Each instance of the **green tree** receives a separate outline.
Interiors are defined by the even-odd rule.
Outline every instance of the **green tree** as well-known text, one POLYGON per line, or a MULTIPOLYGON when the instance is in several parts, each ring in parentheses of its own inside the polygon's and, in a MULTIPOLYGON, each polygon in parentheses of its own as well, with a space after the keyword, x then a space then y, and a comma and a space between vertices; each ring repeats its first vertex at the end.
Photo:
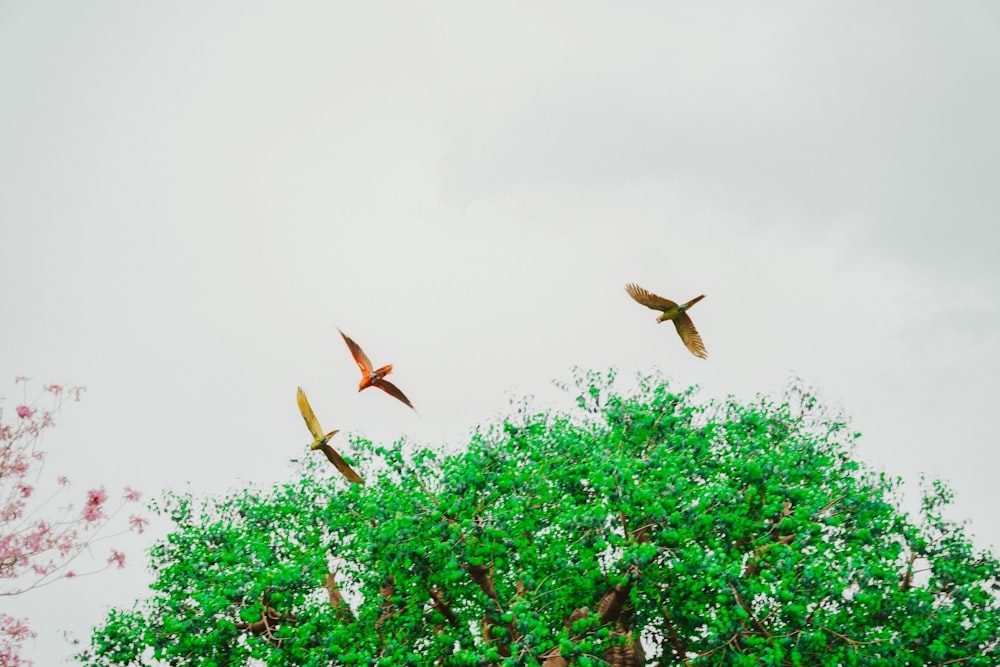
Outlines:
POLYGON ((153 595, 130 609, 112 611, 80 658, 87 665, 546 665, 954 665, 990 667, 1000 664, 999 566, 993 555, 974 552, 962 528, 941 515, 951 496, 939 482, 927 487, 921 516, 913 521, 898 509, 899 481, 861 466, 851 455, 854 435, 803 387, 793 383, 781 399, 698 404, 690 391, 674 392, 658 378, 643 378, 631 394, 614 390, 613 374, 583 373, 577 378, 578 410, 537 412, 522 404, 500 424, 478 430, 464 451, 452 454, 353 440, 368 485, 349 485, 310 457, 296 481, 264 491, 248 489, 206 502, 172 495, 159 507, 177 526, 152 552, 153 595))

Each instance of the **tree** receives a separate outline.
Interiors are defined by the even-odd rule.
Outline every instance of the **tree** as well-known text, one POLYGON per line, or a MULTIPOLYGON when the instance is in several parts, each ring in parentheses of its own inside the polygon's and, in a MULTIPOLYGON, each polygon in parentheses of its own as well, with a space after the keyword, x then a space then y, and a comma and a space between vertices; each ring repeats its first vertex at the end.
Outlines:
MULTIPOLYGON (((109 509, 107 492, 103 487, 88 490, 79 511, 71 504, 49 513, 45 512, 56 498, 71 485, 67 477, 47 481, 42 477, 45 454, 38 446, 44 433, 55 425, 54 415, 69 397, 79 401, 84 388, 50 384, 43 389, 50 400, 50 407, 44 408, 26 399, 15 408, 13 421, 7 418, 0 402, 0 596, 20 595, 63 578, 86 575, 115 565, 124 567, 125 554, 112 548, 105 564, 95 570, 83 572, 69 568, 77 557, 94 544, 101 530, 107 526, 125 503, 139 500, 138 492, 127 488, 117 509, 109 509), (54 482, 58 490, 47 499, 38 499, 38 483, 54 482)), ((11 666, 32 664, 20 657, 24 640, 35 635, 26 621, 0 613, 0 665, 11 666)), ((132 529, 142 532, 148 521, 142 516, 133 515, 128 519, 132 529)), ((21 384, 26 395, 28 378, 17 377, 14 384, 21 384)))
POLYGON ((79 658, 87 665, 546 665, 954 665, 986 667, 1000 664, 1000 567, 992 554, 975 553, 961 527, 942 517, 951 495, 940 482, 928 486, 920 520, 912 521, 894 505, 900 481, 867 469, 852 457, 853 434, 798 383, 790 386, 781 401, 696 403, 692 390, 674 392, 659 378, 642 378, 633 394, 614 390, 613 374, 584 373, 577 376, 578 410, 534 412, 523 403, 499 424, 481 428, 458 454, 412 449, 404 440, 384 449, 360 438, 352 440, 368 485, 350 485, 314 459, 305 460, 296 480, 266 490, 246 489, 205 501, 172 494, 158 507, 175 522, 171 535, 152 549, 153 596, 127 609, 113 610, 79 658))

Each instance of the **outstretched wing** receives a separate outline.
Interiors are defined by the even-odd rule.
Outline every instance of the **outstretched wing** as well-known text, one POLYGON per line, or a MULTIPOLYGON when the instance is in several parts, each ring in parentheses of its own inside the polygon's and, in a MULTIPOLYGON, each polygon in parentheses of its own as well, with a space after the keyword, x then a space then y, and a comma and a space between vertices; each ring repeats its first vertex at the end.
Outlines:
POLYGON ((665 311, 677 307, 677 303, 654 294, 635 284, 629 283, 625 288, 628 294, 637 302, 649 308, 656 310, 665 311))
POLYGON ((364 481, 347 463, 333 448, 325 444, 320 447, 330 462, 350 481, 359 484, 364 484, 364 481))
POLYGON ((673 319, 676 329, 682 340, 688 349, 696 356, 703 359, 707 359, 707 351, 700 336, 693 323, 690 317, 686 312, 683 312, 673 319))
POLYGON ((297 396, 298 406, 309 431, 317 441, 324 439, 324 434, 317 419, 314 414, 303 390, 299 386, 297 396))
POLYGON ((341 334, 353 357, 361 370, 362 374, 366 377, 370 375, 373 370, 373 366, 368 357, 356 342, 338 329, 341 334))
POLYGON ((374 384, 390 395, 394 397, 413 409, 415 410, 412 404, 399 388, 392 383, 384 379, 382 379, 374 384))

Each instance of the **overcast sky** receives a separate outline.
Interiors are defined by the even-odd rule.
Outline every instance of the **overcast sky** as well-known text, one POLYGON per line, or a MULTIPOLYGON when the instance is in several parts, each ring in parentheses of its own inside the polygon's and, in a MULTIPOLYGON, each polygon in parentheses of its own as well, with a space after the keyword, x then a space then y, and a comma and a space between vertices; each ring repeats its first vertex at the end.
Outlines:
MULTIPOLYGON (((501 412, 512 395, 559 400, 551 380, 569 378, 571 365, 633 373, 659 369, 681 387, 699 383, 703 398, 779 393, 793 374, 812 384, 862 432, 858 455, 877 468, 915 482, 921 472, 949 480, 957 493, 956 519, 968 518, 979 546, 1000 545, 997 413, 1000 355, 1000 6, 992 2, 655 2, 217 3, 0 2, 0 394, 16 401, 15 375, 88 386, 84 402, 69 404, 44 442, 51 473, 70 475, 78 492, 103 483, 115 494, 128 483, 149 495, 186 488, 200 495, 285 479, 309 440, 293 397, 302 384, 323 424, 389 442, 405 434, 419 443, 459 445, 468 428, 501 412), (707 294, 691 313, 710 353, 707 362, 688 354, 672 329, 624 294, 629 280, 676 301, 707 294), (380 392, 356 393, 358 373, 336 329, 355 337, 376 364, 394 363, 394 379, 420 411, 419 416, 380 392)), ((39 636, 26 653, 44 666, 73 653, 61 630, 84 641, 109 608, 145 596, 144 550, 160 528, 128 542, 129 568, 70 582, 4 602, 4 610, 29 617, 39 636)))

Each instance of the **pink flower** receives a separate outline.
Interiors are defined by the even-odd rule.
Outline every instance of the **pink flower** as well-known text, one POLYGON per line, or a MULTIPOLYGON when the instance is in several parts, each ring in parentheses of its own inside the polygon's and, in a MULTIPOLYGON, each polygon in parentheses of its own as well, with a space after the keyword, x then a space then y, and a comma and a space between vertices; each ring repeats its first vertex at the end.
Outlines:
POLYGON ((142 517, 135 515, 131 515, 129 518, 129 522, 130 528, 141 534, 145 529, 149 522, 148 520, 142 517))
POLYGON ((124 568, 125 558, 125 554, 119 551, 113 549, 111 555, 108 559, 108 564, 117 563, 119 569, 124 568))
POLYGON ((59 476, 57 481, 60 486, 66 486, 70 484, 68 477, 64 476, 59 476))
POLYGON ((18 489, 21 494, 22 498, 26 498, 30 497, 33 491, 33 486, 21 483, 18 484, 18 489))
POLYGON ((54 394, 58 395, 63 391, 63 387, 59 385, 55 384, 51 384, 51 385, 44 387, 44 389, 54 394))
POLYGON ((15 380, 15 384, 17 384, 22 382, 26 382, 31 379, 25 376, 16 376, 14 382, 15 380))
POLYGON ((56 544, 60 556, 65 557, 76 547, 78 546, 77 541, 78 536, 76 531, 73 531, 67 535, 62 536, 56 544))
MULTIPOLYGON (((21 517, 23 513, 23 507, 24 503, 10 502, 6 507, 0 507, 0 523, 8 523, 21 517)), ((4 560, 2 550, 0 550, 0 560, 4 560)))
POLYGON ((75 572, 71 570, 66 572, 64 576, 67 578, 73 578, 77 576, 75 572))
POLYGON ((9 468, 13 474, 20 476, 25 474, 30 468, 28 462, 24 456, 18 456, 14 461, 9 464, 9 468))
POLYGON ((41 552, 44 548, 45 539, 43 535, 37 532, 30 534, 23 540, 23 546, 26 551, 41 552))
POLYGON ((35 531, 32 536, 40 545, 43 540, 48 540, 52 534, 52 527, 44 519, 35 524, 35 531))
POLYGON ((139 500, 141 496, 140 492, 133 489, 129 486, 126 486, 124 493, 124 500, 131 502, 135 502, 139 500))
POLYGON ((24 405, 20 405, 16 407, 16 412, 19 418, 26 419, 24 418, 29 418, 34 414, 34 410, 24 405))
POLYGON ((35 632, 31 631, 29 627, 24 623, 23 619, 17 619, 0 613, 0 635, 7 635, 11 637, 16 641, 21 641, 26 638, 32 638, 36 636, 35 632))
POLYGON ((83 518, 88 522, 97 520, 103 517, 102 505, 107 500, 107 492, 102 486, 100 489, 93 489, 88 492, 87 503, 83 511, 83 518))

